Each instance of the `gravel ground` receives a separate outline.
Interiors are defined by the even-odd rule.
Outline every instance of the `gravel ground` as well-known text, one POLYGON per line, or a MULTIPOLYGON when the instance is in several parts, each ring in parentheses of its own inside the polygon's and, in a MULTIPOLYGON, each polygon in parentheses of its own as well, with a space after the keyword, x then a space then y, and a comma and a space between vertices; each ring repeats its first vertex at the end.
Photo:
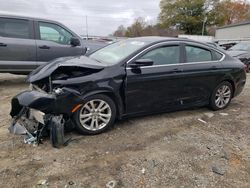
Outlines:
POLYGON ((11 120, 9 115, 11 98, 20 91, 27 89, 28 85, 24 81, 26 77, 6 74, 0 74, 0 149, 0 185, 7 187, 90 187, 120 187, 137 188, 151 187, 155 188, 166 187, 250 187, 250 83, 249 79, 244 91, 240 96, 233 100, 231 105, 226 110, 214 112, 206 108, 202 108, 190 110, 137 118, 117 122, 114 129, 106 133, 95 136, 81 136, 74 132, 65 135, 74 139, 68 146, 61 149, 55 149, 51 147, 49 140, 45 140, 41 146, 25 145, 21 136, 11 136, 7 130, 11 120))

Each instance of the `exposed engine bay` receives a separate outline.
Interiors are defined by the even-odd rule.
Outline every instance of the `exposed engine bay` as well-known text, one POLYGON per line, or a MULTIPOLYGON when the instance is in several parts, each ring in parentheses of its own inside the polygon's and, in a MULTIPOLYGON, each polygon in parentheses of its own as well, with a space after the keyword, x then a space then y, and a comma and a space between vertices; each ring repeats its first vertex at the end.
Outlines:
POLYGON ((72 67, 68 67, 61 66, 63 67, 57 67, 59 68, 55 70, 52 75, 48 77, 38 81, 33 82, 32 86, 31 84, 31 89, 43 91, 48 93, 54 91, 52 90, 58 88, 60 85, 53 84, 52 81, 60 80, 64 80, 76 78, 90 75, 97 72, 101 70, 97 70, 88 68, 74 66, 72 67))

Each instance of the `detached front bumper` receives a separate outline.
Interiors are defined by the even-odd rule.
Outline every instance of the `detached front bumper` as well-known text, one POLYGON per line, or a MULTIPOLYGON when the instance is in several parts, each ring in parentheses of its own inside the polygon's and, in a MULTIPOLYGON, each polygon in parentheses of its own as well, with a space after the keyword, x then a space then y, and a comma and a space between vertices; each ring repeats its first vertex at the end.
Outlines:
POLYGON ((26 135, 25 142, 28 143, 40 143, 40 138, 44 136, 44 134, 53 134, 51 137, 53 146, 62 145, 63 139, 63 135, 64 125, 67 124, 74 126, 71 123, 70 118, 72 114, 72 110, 76 104, 79 104, 82 100, 79 94, 75 90, 64 88, 60 94, 53 93, 51 94, 41 92, 36 90, 30 91, 25 91, 13 97, 11 104, 12 104, 10 115, 12 116, 13 120, 12 124, 9 129, 10 133, 22 135, 26 135))
POLYGON ((25 143, 37 143, 42 135, 40 131, 46 126, 48 122, 48 118, 46 118, 46 114, 51 110, 51 106, 55 103, 56 97, 48 94, 36 91, 25 91, 13 97, 11 104, 12 105, 10 114, 13 118, 13 122, 9 128, 10 133, 20 135, 25 135, 25 140, 24 138, 25 143))
POLYGON ((56 97, 55 95, 48 94, 36 91, 24 91, 13 98, 11 104, 12 106, 10 114, 13 117, 17 116, 19 114, 23 107, 29 108, 33 109, 38 110, 44 113, 51 113, 52 110, 53 112, 53 106, 55 105, 56 97))

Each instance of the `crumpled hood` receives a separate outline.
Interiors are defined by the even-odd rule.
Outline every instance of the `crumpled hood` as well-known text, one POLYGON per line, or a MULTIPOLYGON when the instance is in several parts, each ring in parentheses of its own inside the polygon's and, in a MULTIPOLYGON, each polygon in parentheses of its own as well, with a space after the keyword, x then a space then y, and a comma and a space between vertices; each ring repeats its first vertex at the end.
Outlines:
POLYGON ((28 77, 27 81, 31 83, 41 80, 50 76, 54 71, 60 67, 70 67, 74 66, 77 67, 81 67, 93 69, 98 70, 102 69, 108 65, 96 61, 85 56, 78 56, 76 57, 67 57, 59 58, 55 60, 43 65, 32 71, 28 77))
POLYGON ((244 51, 232 51, 234 50, 230 51, 231 50, 227 51, 227 55, 228 54, 233 57, 237 57, 241 55, 248 54, 248 52, 244 51))

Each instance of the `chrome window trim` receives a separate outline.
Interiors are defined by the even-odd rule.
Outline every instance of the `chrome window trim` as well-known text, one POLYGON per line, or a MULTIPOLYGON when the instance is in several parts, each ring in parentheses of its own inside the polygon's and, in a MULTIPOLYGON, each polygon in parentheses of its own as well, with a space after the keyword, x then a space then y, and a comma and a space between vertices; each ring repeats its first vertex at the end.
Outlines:
MULTIPOLYGON (((162 67, 169 66, 186 65, 198 64, 209 63, 214 63, 218 62, 218 63, 223 61, 225 59, 226 55, 223 53, 214 48, 211 49, 221 54, 222 56, 222 58, 220 60, 210 61, 194 62, 173 64, 159 65, 145 66, 139 67, 142 68, 147 68, 162 67)), ((168 44, 170 46, 176 46, 176 45, 180 46, 180 44, 175 43, 177 44, 172 43, 172 44, 170 43, 174 41, 169 41, 167 42, 163 42, 155 44, 145 49, 137 54, 131 58, 126 62, 126 66, 127 64, 128 66, 125 68, 129 70, 134 68, 129 67, 128 68, 130 62, 131 62, 146 51, 147 51, 155 47, 160 46, 166 44, 168 44)), ((181 42, 183 41, 175 41, 177 42, 181 42)), ((185 42, 185 41, 183 42, 184 44, 185 42)), ((198 45, 197 47, 199 47, 198 45)))
MULTIPOLYGON (((219 61, 206 61, 202 62, 197 62, 183 63, 173 64, 159 65, 145 66, 138 67, 141 68, 150 68, 161 67, 176 66, 191 65, 203 64, 210 63, 219 63, 219 61)), ((130 67, 129 67, 125 68, 129 70, 134 69, 130 67)))

